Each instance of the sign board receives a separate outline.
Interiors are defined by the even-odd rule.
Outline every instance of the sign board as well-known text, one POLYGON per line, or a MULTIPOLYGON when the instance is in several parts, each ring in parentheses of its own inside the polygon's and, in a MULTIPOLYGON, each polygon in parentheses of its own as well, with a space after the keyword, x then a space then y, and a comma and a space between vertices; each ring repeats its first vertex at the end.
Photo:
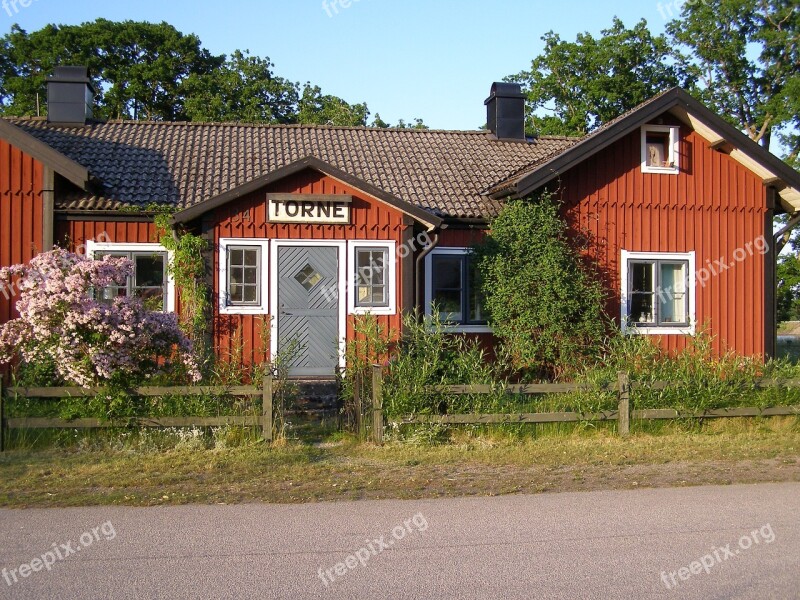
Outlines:
POLYGON ((267 194, 268 212, 268 221, 274 223, 341 224, 350 224, 350 207, 353 197, 349 195, 284 194, 267 194))

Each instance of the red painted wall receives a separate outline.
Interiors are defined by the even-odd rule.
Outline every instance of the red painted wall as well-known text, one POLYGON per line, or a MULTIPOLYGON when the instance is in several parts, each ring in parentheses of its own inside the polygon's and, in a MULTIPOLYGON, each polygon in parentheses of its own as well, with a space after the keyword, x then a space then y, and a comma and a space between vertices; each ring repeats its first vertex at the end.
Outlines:
MULTIPOLYGON (((42 250, 43 224, 43 206, 42 197, 44 168, 42 164, 4 141, 0 139, 0 266, 8 266, 27 262, 42 250)), ((10 292, 8 299, 0 292, 0 323, 19 316, 14 307, 15 300, 10 292)))
MULTIPOLYGON (((698 270, 719 259, 732 263, 737 249, 747 247, 764 234, 767 205, 767 193, 761 179, 725 154, 711 149, 701 136, 682 125, 680 148, 680 175, 642 173, 641 169, 640 132, 634 132, 561 176, 556 185, 565 201, 565 213, 573 230, 590 238, 590 254, 600 263, 605 283, 611 293, 608 304, 609 313, 619 319, 621 251, 695 252, 698 270)), ((745 356, 764 353, 765 307, 765 256, 755 251, 733 267, 709 278, 705 285, 696 287, 696 317, 698 325, 708 324, 717 354, 730 349, 745 356)), ((687 337, 678 335, 661 336, 662 346, 677 351, 686 346, 687 337)))

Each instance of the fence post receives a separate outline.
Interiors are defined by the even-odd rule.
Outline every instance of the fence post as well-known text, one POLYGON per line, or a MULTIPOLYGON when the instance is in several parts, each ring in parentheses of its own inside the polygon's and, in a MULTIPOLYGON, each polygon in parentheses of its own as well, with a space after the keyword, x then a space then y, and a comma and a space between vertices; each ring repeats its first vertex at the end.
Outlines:
POLYGON ((630 390, 629 377, 627 372, 618 372, 618 398, 619 402, 618 409, 618 431, 619 435, 624 437, 629 435, 630 431, 630 390))
POLYGON ((355 419, 355 423, 356 431, 359 441, 363 441, 364 436, 363 433, 363 411, 361 397, 361 382, 362 378, 361 374, 355 371, 353 385, 355 419))
POLYGON ((270 442, 273 440, 273 379, 271 375, 267 375, 263 378, 262 389, 262 417, 261 421, 262 431, 262 436, 265 441, 270 442))
POLYGON ((382 367, 379 365, 373 365, 372 370, 373 422, 373 441, 380 446, 383 442, 383 428, 384 424, 383 415, 382 382, 383 377, 382 372, 382 367))
POLYGON ((0 452, 4 451, 5 420, 4 415, 4 393, 3 386, 2 377, 0 377, 0 452))

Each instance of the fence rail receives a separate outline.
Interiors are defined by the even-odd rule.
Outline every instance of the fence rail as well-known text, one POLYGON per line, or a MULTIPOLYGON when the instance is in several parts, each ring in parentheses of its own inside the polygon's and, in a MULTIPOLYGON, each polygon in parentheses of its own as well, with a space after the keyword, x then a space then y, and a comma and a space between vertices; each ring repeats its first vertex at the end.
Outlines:
POLYGON ((0 380, 0 452, 5 449, 5 429, 41 429, 45 428, 62 429, 86 429, 124 427, 212 427, 230 425, 261 427, 263 440, 273 441, 273 377, 265 376, 261 388, 254 386, 177 386, 167 387, 145 386, 132 389, 130 393, 135 397, 153 397, 174 395, 189 396, 217 395, 239 397, 262 397, 262 415, 202 417, 198 416, 166 417, 143 416, 108 420, 91 418, 68 419, 23 417, 5 418, 5 400, 10 397, 29 398, 92 398, 105 392, 102 388, 54 387, 4 387, 0 380))
MULTIPOLYGON (((507 414, 467 414, 411 415, 393 421, 396 425, 411 424, 494 424, 557 423, 617 421, 617 430, 620 436, 629 436, 631 419, 640 420, 655 420, 785 416, 800 415, 800 406, 776 406, 767 408, 747 407, 725 408, 700 411, 680 411, 673 409, 631 409, 630 393, 633 388, 653 390, 664 390, 678 385, 674 382, 660 381, 641 383, 630 383, 628 373, 620 372, 617 382, 596 386, 589 384, 559 383, 555 384, 524 384, 508 385, 500 389, 508 393, 520 395, 540 395, 566 393, 581 391, 596 391, 617 392, 618 409, 591 413, 564 412, 511 413, 507 414)), ((498 389, 489 384, 432 386, 426 391, 455 395, 492 393, 498 389)), ((383 441, 383 411, 382 398, 373 398, 373 413, 374 417, 372 441, 379 444, 383 441)), ((775 380, 770 378, 755 381, 750 389, 761 390, 772 388, 785 388, 800 387, 800 379, 775 380)), ((373 389, 381 390, 382 372, 380 365, 373 365, 373 389)))

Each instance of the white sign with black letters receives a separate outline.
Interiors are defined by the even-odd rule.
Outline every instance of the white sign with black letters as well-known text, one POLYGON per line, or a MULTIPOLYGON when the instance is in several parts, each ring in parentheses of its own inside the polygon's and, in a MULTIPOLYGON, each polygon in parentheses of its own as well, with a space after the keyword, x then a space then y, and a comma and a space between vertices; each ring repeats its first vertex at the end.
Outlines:
POLYGON ((277 223, 339 224, 350 224, 350 207, 353 196, 347 195, 278 194, 267 194, 268 210, 268 218, 270 222, 277 223))

